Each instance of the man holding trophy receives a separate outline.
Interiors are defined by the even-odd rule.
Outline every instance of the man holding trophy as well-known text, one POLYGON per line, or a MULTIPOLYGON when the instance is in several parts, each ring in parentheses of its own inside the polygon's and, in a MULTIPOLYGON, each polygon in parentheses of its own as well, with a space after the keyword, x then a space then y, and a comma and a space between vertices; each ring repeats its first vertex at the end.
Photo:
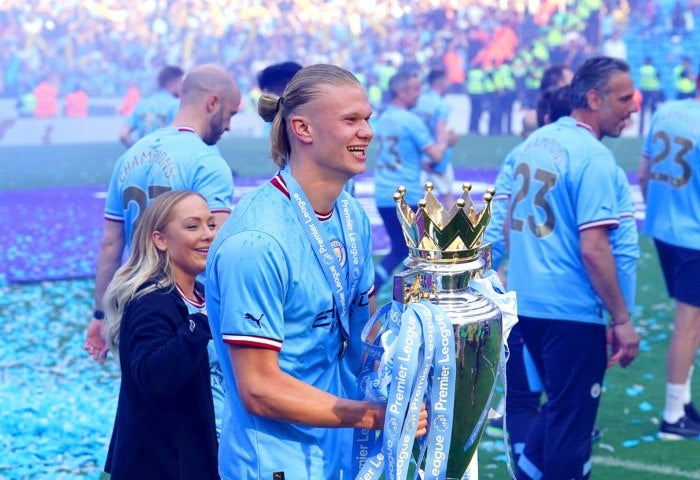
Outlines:
MULTIPOLYGON (((350 462, 350 427, 378 430, 384 426, 385 407, 372 402, 355 400, 355 383, 362 353, 361 330, 369 318, 374 276, 371 253, 369 220, 357 201, 342 189, 349 179, 365 170, 367 147, 374 134, 368 122, 372 110, 362 86, 350 72, 332 65, 311 65, 300 70, 292 79, 281 96, 263 94, 260 99, 259 112, 265 121, 271 121, 272 157, 281 170, 269 181, 241 200, 210 249, 207 267, 207 297, 212 333, 220 359, 230 358, 222 364, 228 399, 219 452, 220 472, 223 479, 339 478, 350 462)), ((425 433, 427 423, 425 410, 421 411, 418 434, 425 433)))

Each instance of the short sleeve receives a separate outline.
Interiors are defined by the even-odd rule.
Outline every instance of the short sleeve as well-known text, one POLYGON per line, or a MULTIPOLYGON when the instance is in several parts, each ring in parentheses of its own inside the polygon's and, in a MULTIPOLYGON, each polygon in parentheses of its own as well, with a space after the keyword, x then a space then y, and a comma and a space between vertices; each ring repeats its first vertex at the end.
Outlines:
POLYGON ((192 185, 192 189, 198 192, 207 199, 209 208, 213 212, 230 212, 232 208, 234 188, 232 171, 224 159, 218 155, 211 155, 202 159, 195 171, 192 185))
POLYGON ((230 344, 240 344, 280 350, 283 342, 284 322, 283 310, 289 277, 285 255, 279 243, 270 234, 249 230, 231 236, 222 243, 216 252, 213 260, 215 283, 220 298, 219 315, 221 326, 220 330, 224 342, 230 344))
POLYGON ((579 230, 601 226, 616 227, 619 223, 619 213, 617 197, 617 166, 612 156, 602 152, 596 153, 585 162, 582 167, 574 172, 572 190, 574 197, 574 206, 579 230))

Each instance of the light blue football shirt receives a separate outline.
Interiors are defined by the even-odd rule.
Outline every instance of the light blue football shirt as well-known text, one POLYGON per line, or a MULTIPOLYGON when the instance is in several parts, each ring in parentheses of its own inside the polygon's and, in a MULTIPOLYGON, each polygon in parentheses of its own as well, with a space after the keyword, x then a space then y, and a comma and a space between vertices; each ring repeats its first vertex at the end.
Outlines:
POLYGON ((620 224, 617 195, 617 166, 611 151, 600 142, 587 127, 571 117, 562 117, 554 123, 538 129, 525 141, 514 166, 511 188, 510 259, 508 273, 508 287, 518 294, 518 314, 547 319, 559 319, 604 324, 603 306, 595 293, 581 258, 579 232, 585 229, 602 226, 614 228, 620 224))
POLYGON ((232 203, 234 190, 232 172, 225 160, 221 157, 216 147, 205 144, 198 135, 190 129, 162 128, 148 135, 137 142, 120 157, 115 164, 108 189, 105 211, 105 219, 124 222, 126 247, 130 246, 133 233, 139 216, 158 194, 172 190, 192 190, 201 194, 207 201, 209 208, 212 212, 230 212, 232 203))
POLYGON ((395 205, 393 195, 396 191, 397 187, 402 185, 406 187, 405 202, 414 207, 420 199, 424 197, 425 192, 420 182, 421 162, 424 150, 434 144, 434 140, 422 119, 414 113, 390 104, 379 117, 374 129, 374 140, 377 150, 376 164, 374 173, 375 187, 375 196, 377 207, 391 207, 395 205))
MULTIPOLYGON (((437 91, 430 89, 419 97, 418 101, 412 112, 422 118, 433 138, 437 138, 437 126, 440 121, 447 123, 450 112, 450 107, 446 100, 437 91)), ((447 167, 451 161, 453 148, 447 148, 440 162, 433 166, 435 173, 445 173, 447 167)))
POLYGON ((655 112, 643 146, 643 153, 650 161, 650 176, 647 188, 646 217, 644 224, 644 233, 662 241, 677 246, 696 250, 700 249, 700 148, 698 144, 700 137, 700 102, 695 99, 685 99, 664 104, 655 112))
MULTIPOLYGON (((338 360, 342 342, 338 311, 328 282, 294 210, 282 178, 278 175, 241 200, 212 245, 207 263, 207 306, 215 345, 220 358, 228 358, 228 344, 274 349, 279 352, 279 365, 284 372, 331 394, 344 397, 352 397, 362 351, 360 333, 369 318, 369 296, 372 292, 374 275, 372 264, 369 220, 357 201, 344 191, 338 201, 349 200, 355 215, 354 227, 361 247, 361 276, 350 310, 350 344, 342 360, 338 360)), ((343 441, 349 438, 350 429, 315 428, 255 416, 247 413, 238 394, 231 362, 221 362, 228 399, 220 445, 219 461, 222 478, 226 480, 272 478, 272 472, 284 471, 287 478, 338 478, 342 466, 348 464, 351 448, 343 441)), ((344 243, 340 215, 337 210, 320 223, 346 276, 350 255, 344 243)))
POLYGON ((180 104, 180 100, 168 92, 161 89, 138 102, 131 114, 127 119, 126 123, 132 128, 135 138, 139 139, 152 132, 158 129, 169 125, 174 119, 180 104))
POLYGON ((521 143, 511 150, 507 155, 502 163, 494 184, 495 194, 491 206, 491 218, 484 235, 484 243, 491 243, 491 255, 492 267, 494 270, 498 269, 506 253, 506 242, 503 228, 507 216, 510 203, 510 191, 513 173, 514 164, 518 154, 524 144, 521 143))

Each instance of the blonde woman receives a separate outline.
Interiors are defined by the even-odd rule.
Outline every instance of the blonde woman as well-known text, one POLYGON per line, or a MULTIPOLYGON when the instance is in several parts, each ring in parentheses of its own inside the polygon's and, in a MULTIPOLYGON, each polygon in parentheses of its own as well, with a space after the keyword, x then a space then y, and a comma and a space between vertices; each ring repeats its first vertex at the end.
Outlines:
POLYGON ((113 352, 118 352, 122 375, 116 418, 105 469, 112 479, 218 479, 217 445, 207 349, 211 335, 205 313, 203 289, 195 277, 205 269, 206 256, 214 236, 215 221, 203 197, 192 191, 175 191, 160 194, 144 213, 135 232, 130 258, 116 273, 105 294, 107 340, 113 352))

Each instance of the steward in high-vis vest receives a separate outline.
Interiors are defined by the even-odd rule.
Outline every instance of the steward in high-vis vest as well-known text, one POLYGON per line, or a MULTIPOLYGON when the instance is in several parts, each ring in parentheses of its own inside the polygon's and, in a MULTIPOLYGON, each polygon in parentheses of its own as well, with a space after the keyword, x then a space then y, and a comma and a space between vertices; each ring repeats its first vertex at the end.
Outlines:
POLYGON ((689 57, 683 57, 680 64, 673 68, 674 84, 676 91, 676 95, 677 99, 690 98, 695 96, 695 77, 692 71, 691 62, 689 57))
POLYGON ((544 64, 534 58, 532 63, 527 66, 525 79, 526 99, 526 106, 530 108, 534 107, 537 99, 540 93, 540 86, 544 70, 544 64))
POLYGON ((467 77, 467 93, 469 97, 471 106, 469 129, 469 133, 479 134, 479 122, 484 109, 485 95, 484 85, 486 78, 486 72, 481 68, 476 66, 468 70, 467 77))
POLYGON ((498 96, 500 116, 498 133, 507 134, 511 135, 512 131, 511 125, 512 123, 512 109, 517 96, 516 87, 516 82, 512 68, 509 62, 504 62, 493 71, 493 76, 498 96))
POLYGON ((498 130, 498 121, 500 118, 500 107, 493 75, 493 67, 489 66, 485 73, 483 84, 485 103, 485 108, 489 113, 489 124, 488 131, 489 135, 495 135, 500 133, 498 130))
POLYGON ((639 88, 642 95, 642 99, 639 118, 639 134, 643 135, 647 111, 650 117, 656 110, 659 103, 663 102, 664 96, 661 88, 661 84, 657 68, 654 66, 650 57, 645 57, 644 62, 639 68, 639 88))

